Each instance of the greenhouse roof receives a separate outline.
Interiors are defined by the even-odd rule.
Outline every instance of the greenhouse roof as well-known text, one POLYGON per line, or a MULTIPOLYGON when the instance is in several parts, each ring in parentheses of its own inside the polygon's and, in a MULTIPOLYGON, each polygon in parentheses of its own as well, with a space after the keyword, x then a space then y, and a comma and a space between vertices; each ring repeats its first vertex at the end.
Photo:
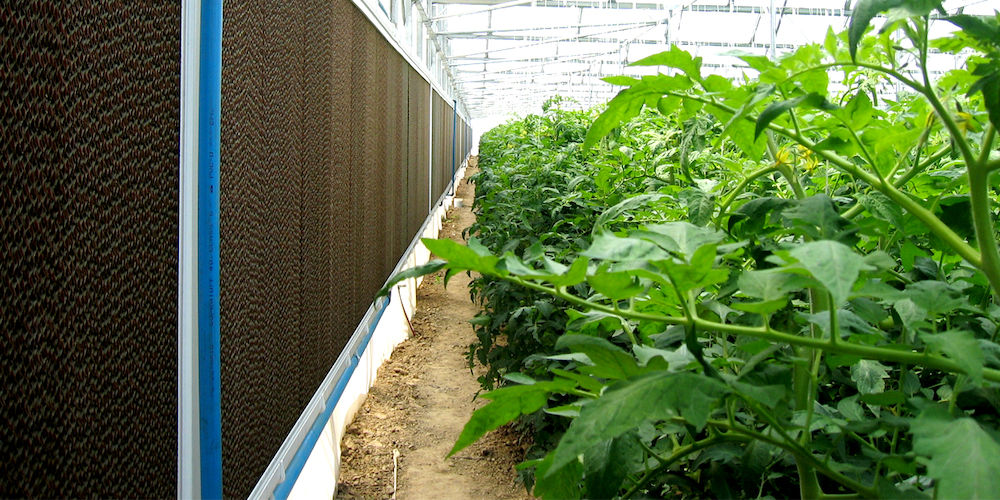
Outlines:
MULTIPOLYGON (((499 117, 538 111, 543 101, 556 94, 575 99, 584 107, 608 101, 620 88, 600 80, 609 75, 639 75, 657 72, 657 67, 628 67, 629 63, 676 46, 703 58, 703 67, 716 74, 739 76, 749 69, 734 53, 774 56, 809 43, 821 42, 829 27, 838 32, 846 29, 853 0, 604 0, 429 0, 423 6, 428 35, 440 49, 445 69, 473 118, 499 117)), ((950 12, 961 8, 967 13, 992 13, 996 0, 963 0, 944 3, 950 12)), ((950 56, 941 64, 954 66, 950 56)))

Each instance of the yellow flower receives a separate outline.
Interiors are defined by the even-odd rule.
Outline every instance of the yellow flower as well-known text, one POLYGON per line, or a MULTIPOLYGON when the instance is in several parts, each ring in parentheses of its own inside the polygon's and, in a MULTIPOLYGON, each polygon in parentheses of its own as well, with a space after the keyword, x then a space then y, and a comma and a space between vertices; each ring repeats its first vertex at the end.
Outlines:
POLYGON ((812 150, 797 144, 783 147, 778 152, 775 166, 791 165, 801 163, 804 169, 811 172, 818 166, 819 162, 812 150))
POLYGON ((799 155, 801 159, 804 163, 803 167, 806 171, 811 172, 819 165, 819 161, 813 151, 803 146, 798 145, 799 155))
POLYGON ((775 166, 789 165, 793 163, 795 159, 795 156, 792 150, 788 146, 784 146, 778 151, 775 166))
POLYGON ((979 132, 979 125, 969 113, 959 111, 956 113, 957 117, 956 124, 964 136, 970 131, 975 132, 979 132))

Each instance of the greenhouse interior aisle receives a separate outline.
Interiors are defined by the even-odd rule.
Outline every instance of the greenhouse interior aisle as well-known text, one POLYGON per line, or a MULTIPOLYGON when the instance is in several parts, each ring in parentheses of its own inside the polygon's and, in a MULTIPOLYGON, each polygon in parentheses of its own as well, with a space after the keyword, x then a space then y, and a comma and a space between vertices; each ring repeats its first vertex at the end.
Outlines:
POLYGON ((979 498, 1000 499, 1000 5, 1000 0, 189 0, 176 2, 0 0, 0 332, 4 334, 0 498, 110 498, 298 500, 341 498, 979 498))
MULTIPOLYGON (((528 443, 517 433, 502 427, 448 460, 444 459, 473 410, 485 404, 485 400, 474 398, 480 388, 475 375, 469 372, 466 353, 474 334, 469 321, 478 311, 468 294, 469 275, 461 273, 451 278, 445 289, 442 271, 425 277, 418 291, 418 308, 411 320, 413 331, 411 338, 398 346, 390 359, 380 368, 376 382, 341 444, 343 462, 337 492, 338 498, 423 498, 456 499, 483 498, 509 499, 532 498, 517 479, 516 464, 522 460, 528 443)), ((476 220, 471 208, 475 188, 468 178, 477 171, 470 167, 456 193, 462 204, 449 211, 440 236, 464 243, 462 231, 476 220)))

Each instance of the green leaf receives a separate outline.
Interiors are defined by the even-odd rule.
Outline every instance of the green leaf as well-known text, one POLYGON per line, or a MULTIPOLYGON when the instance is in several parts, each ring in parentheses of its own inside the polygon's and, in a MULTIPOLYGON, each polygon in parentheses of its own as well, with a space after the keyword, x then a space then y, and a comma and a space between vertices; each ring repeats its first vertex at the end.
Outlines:
POLYGON ((730 304, 732 308, 741 311, 763 315, 768 315, 780 310, 787 306, 788 302, 788 298, 781 298, 764 301, 746 302, 733 302, 730 304))
POLYGON ((813 92, 798 97, 773 103, 767 106, 758 117, 755 128, 754 137, 758 138, 771 122, 784 113, 796 107, 808 107, 829 110, 834 110, 838 108, 827 100, 824 96, 813 92))
POLYGON ((749 120, 742 120, 736 122, 729 128, 728 135, 736 146, 743 152, 747 160, 754 161, 760 161, 766 149, 767 145, 766 137, 759 137, 754 135, 754 126, 749 120))
POLYGON ((634 432, 630 432, 613 439, 602 441, 584 453, 584 461, 586 493, 588 498, 611 498, 615 497, 622 483, 633 466, 640 464, 643 451, 634 432))
POLYGON ((691 223, 698 226, 706 226, 711 220, 714 213, 715 206, 713 197, 708 193, 700 189, 695 188, 691 188, 683 191, 678 195, 678 199, 688 207, 688 218, 691 223))
POLYGON ((629 197, 602 212, 595 221, 592 232, 595 235, 605 230, 608 223, 615 220, 628 211, 662 199, 667 195, 653 193, 629 197))
POLYGON ((646 57, 630 64, 630 66, 666 66, 678 69, 694 80, 701 80, 700 70, 702 61, 702 57, 692 57, 690 53, 679 48, 673 44, 669 50, 646 57))
POLYGON ((760 84, 754 90, 747 100, 741 105, 724 126, 720 136, 726 135, 734 124, 744 122, 747 115, 755 106, 773 94, 777 87, 772 84, 760 84))
POLYGON ((967 95, 971 95, 977 92, 982 92, 984 103, 988 113, 989 119, 995 128, 1000 129, 1000 64, 995 62, 988 65, 982 64, 982 72, 977 67, 977 74, 984 75, 970 87, 967 95), (989 71, 991 67, 993 71, 989 71))
POLYGON ((587 281, 595 291, 612 300, 620 300, 635 296, 643 291, 643 288, 632 275, 625 272, 609 272, 604 270, 587 277, 587 281))
POLYGON ((684 344, 673 351, 637 344, 633 346, 633 351, 640 362, 644 365, 648 365, 656 359, 661 359, 666 362, 669 371, 674 372, 686 369, 692 363, 696 363, 697 361, 684 344))
POLYGON ((875 406, 890 406, 900 404, 906 401, 906 396, 902 391, 896 390, 891 391, 867 394, 861 394, 858 399, 863 403, 875 406))
POLYGON ((706 90, 711 93, 721 93, 729 91, 733 88, 733 83, 730 79, 720 75, 711 74, 703 79, 702 84, 706 90))
POLYGON ((450 268, 464 270, 473 270, 485 274, 495 274, 495 268, 498 258, 492 255, 482 256, 471 248, 449 239, 431 239, 425 238, 421 240, 428 249, 434 254, 448 262, 450 268))
POLYGON ((582 493, 580 485, 583 474, 583 466, 579 461, 575 461, 554 466, 555 451, 551 451, 542 460, 537 463, 535 475, 536 482, 533 492, 535 496, 546 499, 573 500, 581 498, 582 493))
POLYGON ((720 397, 730 391, 723 383, 715 379, 684 372, 678 373, 654 372, 645 376, 618 383, 606 390, 600 399, 589 401, 583 408, 579 417, 572 422, 556 448, 553 466, 557 468, 574 461, 587 450, 604 440, 616 438, 645 422, 661 420, 677 415, 682 416, 698 429, 703 428, 712 410, 718 402, 720 397))
POLYGON ((635 237, 618 237, 604 232, 595 236, 591 244, 581 255, 598 259, 617 261, 656 260, 668 258, 668 254, 652 243, 635 237))
POLYGON ((870 214, 876 218, 887 222, 893 226, 895 230, 902 230, 905 225, 901 208, 886 196, 879 192, 870 192, 860 196, 858 201, 870 214))
POLYGON ((448 264, 442 260, 432 260, 426 264, 407 269, 391 277, 385 285, 376 293, 376 298, 383 296, 388 295, 390 289, 398 283, 407 279, 426 275, 437 271, 445 267, 448 264))
POLYGON ((536 381, 527 375, 519 372, 511 372, 503 375, 503 378, 507 380, 518 384, 527 385, 533 385, 536 381))
POLYGON ((865 419, 864 409, 857 403, 859 397, 856 395, 838 401, 837 408, 843 417, 849 421, 861 421, 865 419))
POLYGON ((447 456, 453 455, 462 449, 473 443, 486 433, 510 422, 524 414, 529 414, 539 410, 547 403, 551 385, 542 383, 504 387, 481 395, 482 398, 492 400, 490 403, 475 411, 464 427, 457 441, 447 456))
MULTIPOLYGON (((780 69, 771 58, 764 56, 748 54, 742 54, 737 56, 749 66, 753 69, 763 74, 775 69, 780 69)), ((782 80, 787 77, 784 73, 779 80, 782 80)))
POLYGON ((960 367, 973 381, 977 381, 981 378, 985 356, 976 338, 968 331, 951 330, 938 334, 922 334, 921 338, 932 350, 945 354, 948 358, 957 363, 960 367))
POLYGON ((789 200, 775 197, 762 197, 750 200, 731 213, 728 223, 728 229, 738 235, 745 237, 758 234, 764 231, 764 227, 780 212, 793 202, 789 200))
POLYGON ((595 393, 599 393, 603 388, 604 384, 595 378, 577 373, 557 368, 551 368, 551 374, 571 380, 577 384, 580 387, 595 393))
POLYGON ((620 328, 622 320, 619 316, 601 311, 589 311, 585 313, 572 309, 565 309, 568 319, 566 326, 567 331, 579 332, 589 335, 601 335, 601 332, 611 331, 620 328))
POLYGON ((678 221, 662 224, 649 225, 646 231, 638 231, 632 234, 655 243, 665 250, 690 258, 702 245, 719 243, 725 238, 725 234, 712 228, 700 227, 684 221, 678 221))
POLYGON ((636 84, 640 83, 640 80, 632 77, 624 76, 607 76, 600 79, 604 81, 613 85, 630 87, 636 84))
POLYGON ((681 98, 676 96, 662 96, 657 102, 656 108, 663 116, 670 116, 681 104, 681 98))
POLYGON ((824 194, 818 194, 801 200, 796 200, 787 208, 782 211, 782 215, 785 225, 812 239, 823 239, 834 240, 845 233, 850 233, 846 230, 853 224, 839 214, 832 199, 824 194))
POLYGON ((849 24, 848 33, 848 37, 849 49, 852 60, 856 59, 857 46, 869 26, 872 19, 878 14, 891 8, 897 7, 903 4, 904 0, 860 0, 854 7, 849 24))
POLYGON ((601 113, 591 126, 585 138, 583 149, 589 149, 620 124, 638 115, 645 102, 645 95, 628 87, 623 90, 609 102, 605 111, 601 113))
POLYGON ((491 256, 492 252, 484 245, 478 237, 472 236, 469 240, 467 244, 468 248, 472 249, 477 255, 484 257, 491 256))
POLYGON ((824 48, 828 54, 836 58, 839 41, 837 35, 834 31, 832 26, 827 28, 827 32, 824 39, 824 48))
POLYGON ((942 18, 961 28, 964 33, 980 41, 1000 47, 1000 26, 994 22, 987 16, 982 16, 963 14, 957 14, 942 18))
POLYGON ((823 240, 802 244, 789 252, 832 296, 834 308, 839 306, 848 299, 852 288, 859 275, 861 270, 869 269, 862 257, 845 245, 831 240, 823 240))
POLYGON ((775 408, 786 396, 788 392, 785 386, 779 385, 759 385, 743 382, 737 380, 733 380, 728 383, 737 393, 752 401, 761 403, 767 408, 775 408))
POLYGON ((945 14, 940 1, 934 0, 860 0, 853 10, 848 30, 849 49, 852 60, 856 59, 857 46, 873 18, 881 12, 906 6, 907 13, 912 16, 924 16, 932 10, 936 9, 945 14))
POLYGON ((619 380, 637 376, 641 371, 635 359, 622 349, 603 338, 593 337, 588 335, 566 334, 558 338, 555 348, 560 349, 566 349, 576 353, 585 354, 590 360, 593 366, 577 368, 580 372, 607 379, 619 380))
POLYGON ((925 316, 938 317, 959 309, 971 309, 968 298, 963 292, 944 282, 935 280, 923 280, 909 285, 902 291, 897 291, 884 298, 895 304, 905 300, 912 301, 922 312, 925 316))
POLYGON ((730 305, 736 309, 759 314, 770 314, 784 308, 787 304, 789 292, 808 287, 808 280, 798 275, 788 273, 776 268, 762 271, 756 270, 747 271, 741 274, 738 280, 739 294, 748 297, 762 299, 758 302, 734 302, 730 305))
POLYGON ((929 315, 927 310, 914 302, 911 298, 907 297, 893 302, 893 308, 899 316, 904 326, 910 330, 913 331, 930 324, 926 321, 929 315))
POLYGON ((851 378, 855 383, 860 393, 865 394, 870 394, 883 392, 885 388, 885 379, 888 378, 888 368, 877 361, 863 359, 851 366, 851 378))
MULTIPOLYGON (((712 268, 710 259, 697 258, 700 253, 696 252, 696 257, 691 264, 669 260, 664 260, 655 262, 656 267, 662 270, 670 277, 673 284, 678 290, 684 292, 698 288, 702 288, 714 284, 725 282, 728 276, 728 270, 724 268, 712 268)), ((715 250, 714 244, 700 248, 701 256, 714 256, 715 250)))
POLYGON ((549 277, 548 279, 555 287, 568 287, 583 282, 586 278, 588 267, 588 258, 581 256, 576 258, 567 270, 561 274, 549 277))
POLYGON ((766 270, 752 270, 742 273, 737 281, 741 293, 746 296, 767 301, 786 298, 789 293, 804 288, 808 285, 808 281, 800 276, 787 273, 780 269, 770 269, 766 270))
POLYGON ((875 109, 867 92, 859 91, 852 97, 844 107, 835 113, 837 115, 852 128, 856 131, 858 131, 869 125, 875 116, 875 109))
POLYGON ((523 261, 511 253, 509 252, 502 256, 498 262, 497 268, 505 270, 514 276, 531 277, 545 276, 545 273, 539 271, 527 266, 523 261))
POLYGON ((937 498, 948 499, 995 499, 1000 489, 1000 444, 973 419, 965 417, 952 420, 943 408, 931 407, 923 412, 910 426, 914 437, 914 450, 919 454, 930 457, 927 466, 927 475, 937 480, 937 498))

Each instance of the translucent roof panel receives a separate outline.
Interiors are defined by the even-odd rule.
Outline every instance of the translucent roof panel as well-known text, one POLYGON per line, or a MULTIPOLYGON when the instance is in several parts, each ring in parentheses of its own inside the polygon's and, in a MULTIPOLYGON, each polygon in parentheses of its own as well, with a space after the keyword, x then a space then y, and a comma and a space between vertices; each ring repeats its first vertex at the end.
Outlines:
MULTIPOLYGON (((639 0, 631 1, 558 0, 424 0, 428 17, 426 24, 444 49, 444 61, 456 88, 475 119, 537 112, 545 99, 557 94, 576 99, 584 107, 609 100, 619 89, 602 81, 601 77, 624 74, 633 75, 655 72, 657 68, 628 67, 629 63, 676 45, 703 58, 703 67, 714 73, 737 77, 748 70, 732 53, 736 51, 761 55, 780 54, 806 44, 821 42, 829 27, 839 32, 846 28, 854 0, 639 0)), ((944 2, 949 11, 964 7, 966 13, 992 14, 996 0, 961 0, 944 2)))

